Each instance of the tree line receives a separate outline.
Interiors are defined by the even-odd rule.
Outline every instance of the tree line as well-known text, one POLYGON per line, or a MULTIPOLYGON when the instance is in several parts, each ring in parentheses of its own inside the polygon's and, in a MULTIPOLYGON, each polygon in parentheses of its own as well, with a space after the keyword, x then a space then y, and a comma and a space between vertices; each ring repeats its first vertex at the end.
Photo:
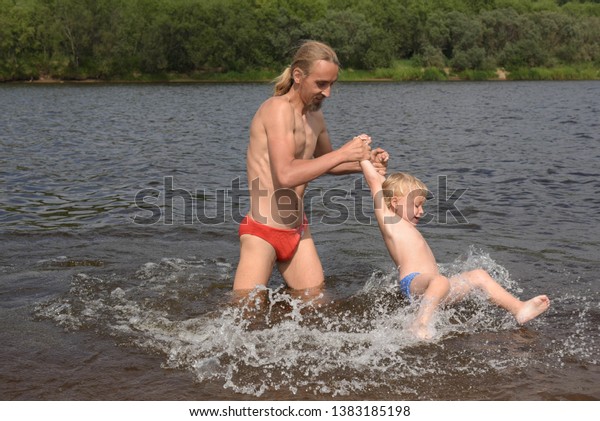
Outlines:
POLYGON ((245 72, 262 69, 279 70, 288 63, 294 48, 304 39, 317 39, 328 43, 336 50, 344 68, 372 70, 391 67, 396 60, 410 60, 421 66, 442 68, 449 67, 453 70, 540 67, 586 63, 597 68, 600 63, 600 1, 530 0, 0 0, 0 80, 27 80, 45 77, 64 79, 98 78, 103 79, 127 78, 137 74, 152 74, 208 72, 245 72))

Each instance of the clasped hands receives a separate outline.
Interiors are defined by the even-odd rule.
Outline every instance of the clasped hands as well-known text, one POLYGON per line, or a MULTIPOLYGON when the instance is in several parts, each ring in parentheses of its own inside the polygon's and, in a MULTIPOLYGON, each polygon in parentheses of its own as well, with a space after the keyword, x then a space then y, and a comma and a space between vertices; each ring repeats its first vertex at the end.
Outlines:
MULTIPOLYGON (((383 176, 386 176, 388 162, 389 160, 389 156, 388 152, 381 148, 371 149, 369 146, 370 153, 370 157, 369 159, 379 174, 383 176)), ((366 143, 366 145, 370 145, 372 141, 371 137, 365 134, 361 134, 353 139, 357 139, 357 138, 366 143)))

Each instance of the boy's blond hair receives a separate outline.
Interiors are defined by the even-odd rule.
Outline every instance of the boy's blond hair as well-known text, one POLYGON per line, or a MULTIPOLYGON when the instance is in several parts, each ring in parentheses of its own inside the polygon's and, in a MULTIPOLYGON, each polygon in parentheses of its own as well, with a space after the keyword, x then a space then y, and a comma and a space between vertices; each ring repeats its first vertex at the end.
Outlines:
POLYGON ((411 195, 427 197, 429 191, 426 185, 416 177, 407 173, 398 172, 389 175, 383 183, 382 186, 383 193, 386 206, 391 209, 391 201, 394 196, 403 197, 411 195))

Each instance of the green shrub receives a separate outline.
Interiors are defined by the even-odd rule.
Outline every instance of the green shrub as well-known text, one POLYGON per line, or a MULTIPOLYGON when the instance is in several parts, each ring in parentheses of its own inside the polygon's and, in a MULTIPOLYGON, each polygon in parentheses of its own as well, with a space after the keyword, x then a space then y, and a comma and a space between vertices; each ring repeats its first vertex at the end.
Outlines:
POLYGON ((484 70, 464 70, 458 74, 459 78, 462 79, 472 81, 481 81, 495 79, 498 77, 494 71, 484 70))
POLYGON ((433 67, 429 67, 424 69, 422 76, 422 80, 427 81, 437 81, 446 80, 447 78, 445 72, 437 68, 433 67))

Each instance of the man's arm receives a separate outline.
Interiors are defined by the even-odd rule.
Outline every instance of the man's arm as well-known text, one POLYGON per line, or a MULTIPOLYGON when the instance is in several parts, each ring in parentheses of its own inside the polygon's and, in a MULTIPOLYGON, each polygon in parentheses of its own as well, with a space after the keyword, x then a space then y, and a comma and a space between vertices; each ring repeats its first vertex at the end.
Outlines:
MULTIPOLYGON (((355 173, 363 171, 360 164, 357 160, 356 162, 346 162, 338 165, 328 171, 328 174, 335 175, 342 175, 355 173)), ((333 150, 327 131, 325 129, 319 137, 314 154, 315 158, 334 151, 333 150)), ((371 157, 370 159, 376 169, 381 175, 385 175, 387 170, 387 158, 384 162, 379 159, 378 155, 382 153, 386 153, 382 148, 378 148, 371 151, 371 157)), ((370 137, 367 137, 370 142, 370 137)))
POLYGON ((369 148, 362 140, 356 138, 346 144, 341 148, 311 159, 298 159, 295 155, 296 144, 294 139, 295 119, 293 108, 283 105, 273 103, 265 112, 269 113, 269 118, 264 120, 264 124, 266 132, 271 169, 274 178, 281 187, 292 188, 307 183, 328 172, 333 168, 344 163, 358 162, 368 156, 369 148))

